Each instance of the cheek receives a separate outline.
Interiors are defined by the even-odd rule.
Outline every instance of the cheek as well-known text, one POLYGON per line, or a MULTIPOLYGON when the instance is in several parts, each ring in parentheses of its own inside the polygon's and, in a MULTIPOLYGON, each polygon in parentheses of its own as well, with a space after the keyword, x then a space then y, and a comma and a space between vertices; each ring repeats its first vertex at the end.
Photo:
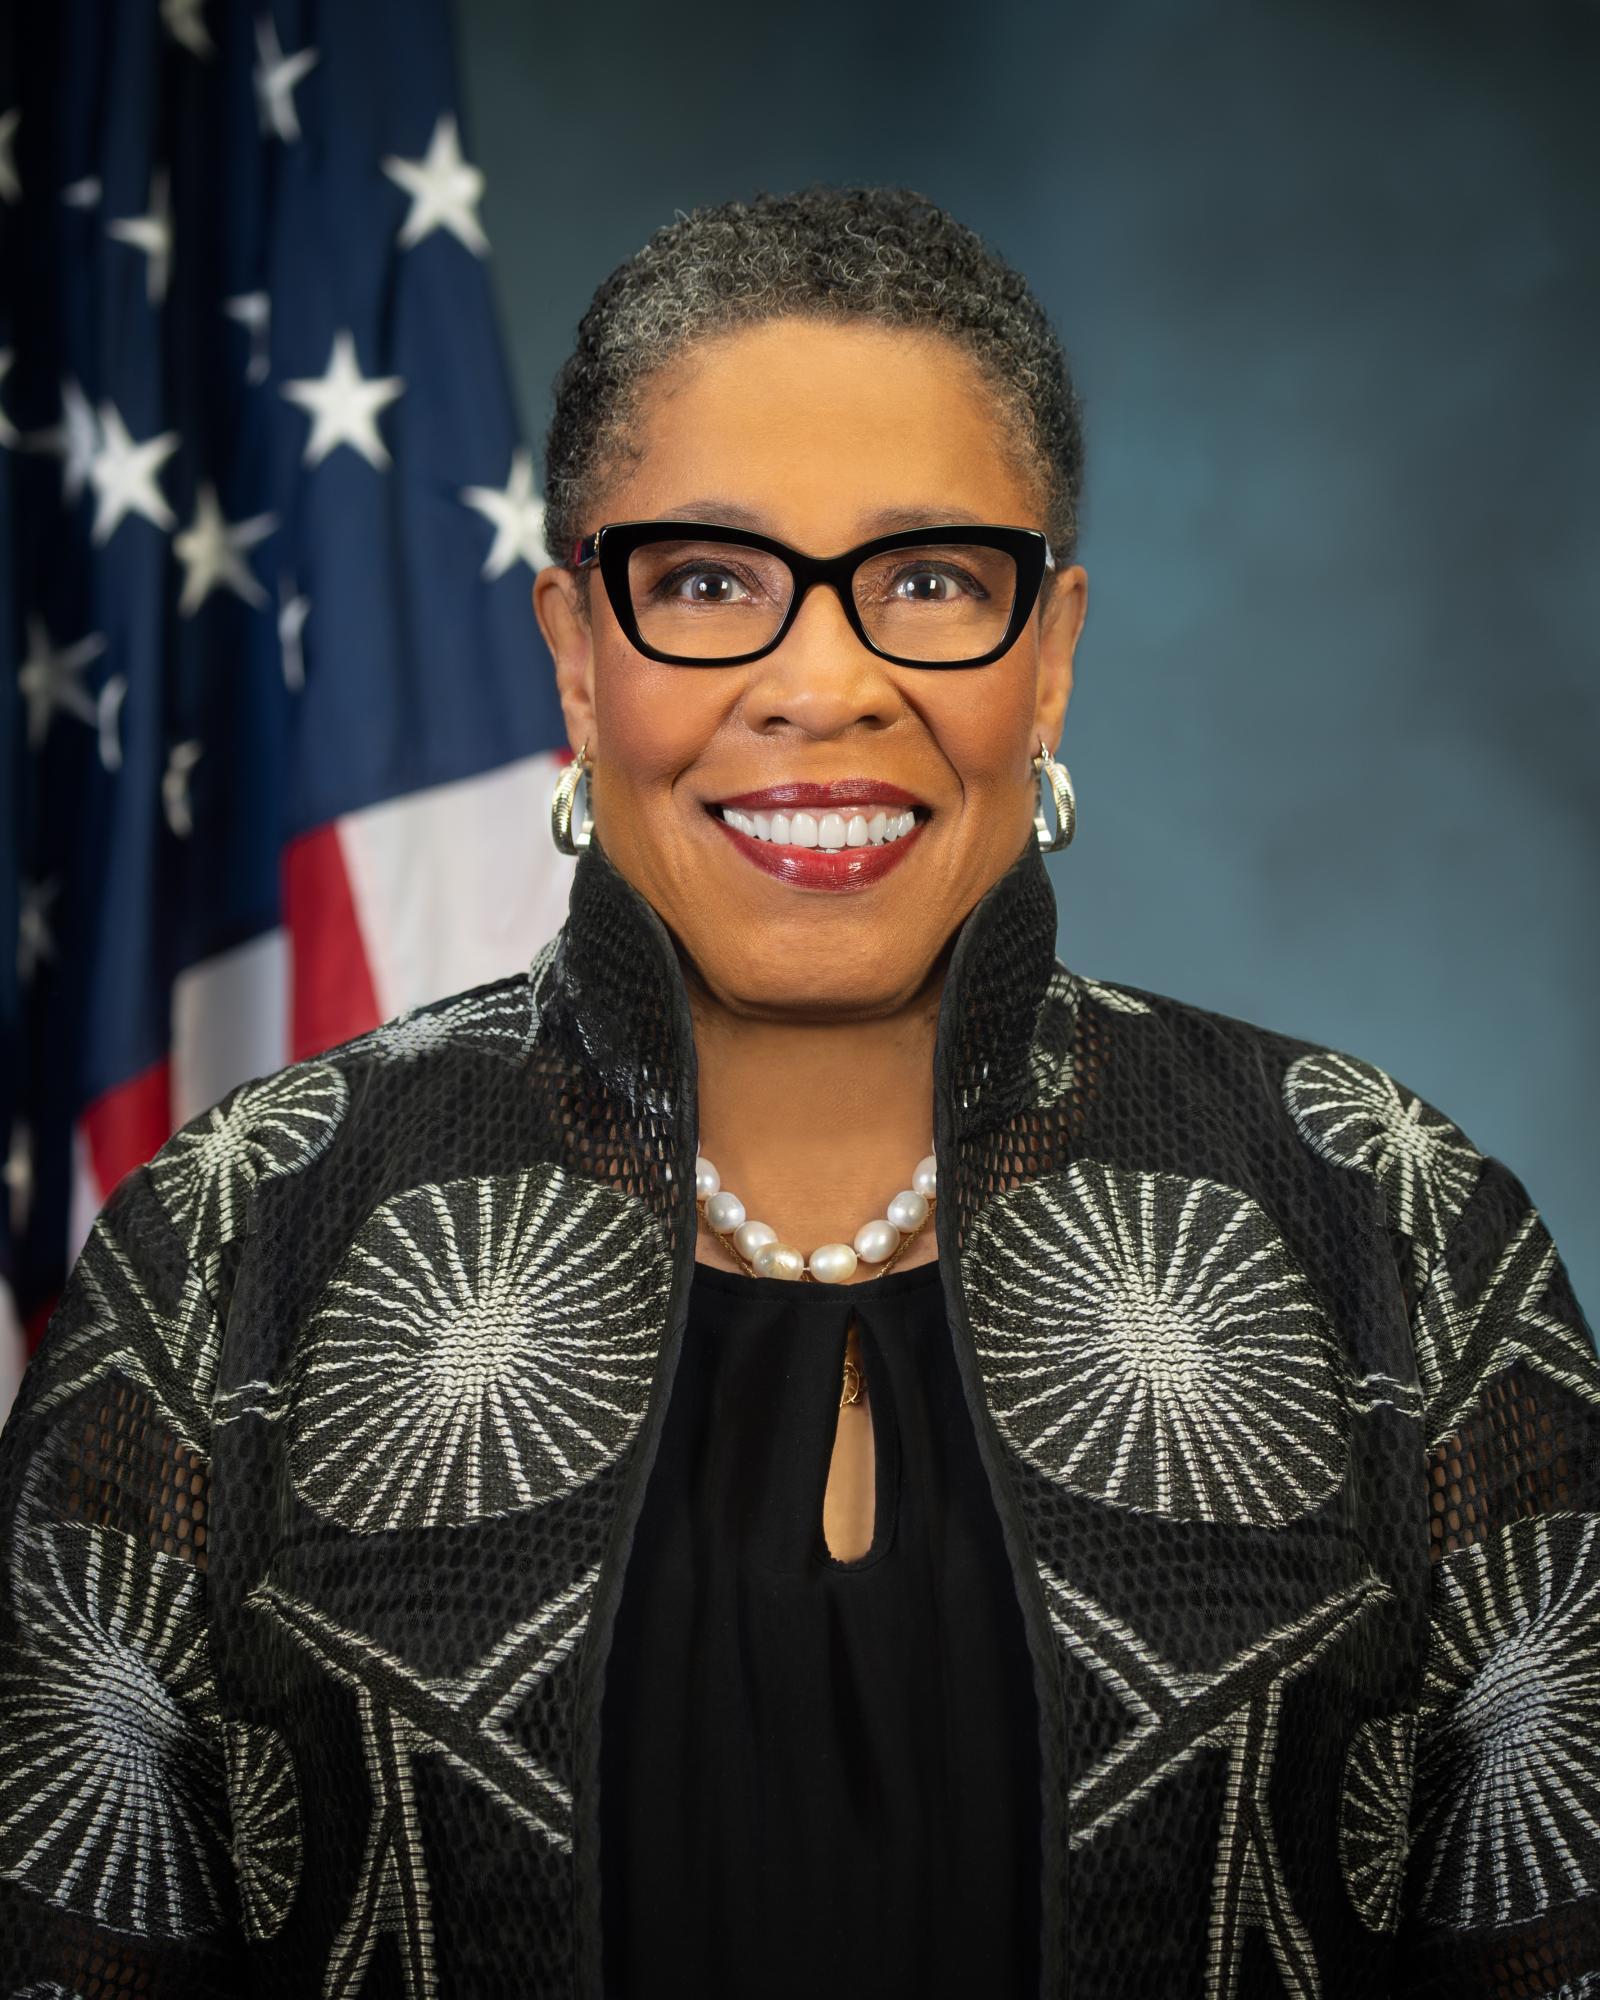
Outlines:
POLYGON ((626 660, 614 660, 597 648, 595 680, 595 714, 605 767, 619 779, 617 790, 649 791, 671 783, 677 773, 694 762, 715 730, 725 704, 711 674, 661 666, 629 654, 626 660))
POLYGON ((972 688, 962 690, 962 699, 943 703, 936 717, 930 704, 929 717, 937 731, 943 751, 968 797, 1004 796, 1014 791, 1036 746, 1031 738, 1035 701, 1034 676, 1029 662, 1018 662, 1013 658, 974 672, 972 688))

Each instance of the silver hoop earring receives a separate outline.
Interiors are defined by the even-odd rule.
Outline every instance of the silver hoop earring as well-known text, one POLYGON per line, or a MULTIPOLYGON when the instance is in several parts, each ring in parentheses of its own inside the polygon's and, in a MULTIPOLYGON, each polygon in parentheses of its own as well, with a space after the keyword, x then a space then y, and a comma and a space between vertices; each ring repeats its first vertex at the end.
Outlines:
POLYGON ((562 772, 553 792, 551 803, 551 828, 553 841, 558 851, 567 856, 575 856, 590 844, 594 823, 586 786, 584 819, 577 833, 573 832, 574 807, 579 783, 591 774, 592 766, 587 756, 587 740, 562 772))
POLYGON ((1067 847, 1074 838, 1076 827, 1075 795, 1067 767, 1053 757, 1041 738, 1038 751, 1032 762, 1036 778, 1036 804, 1034 823, 1036 837, 1043 852, 1051 853, 1067 847), (1043 781, 1049 781, 1058 826, 1052 837, 1044 817, 1042 807, 1043 781))

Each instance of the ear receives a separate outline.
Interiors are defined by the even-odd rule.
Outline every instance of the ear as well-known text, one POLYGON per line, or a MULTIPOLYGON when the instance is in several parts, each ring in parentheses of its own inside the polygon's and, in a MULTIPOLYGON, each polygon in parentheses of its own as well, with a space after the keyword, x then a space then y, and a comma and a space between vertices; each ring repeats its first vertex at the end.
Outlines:
POLYGON ((569 739, 574 754, 587 741, 592 756, 596 749, 596 717, 594 689, 592 628, 579 600, 577 581, 571 570, 555 563, 537 573, 533 588, 533 605, 538 625, 553 661, 557 686, 569 739))
POLYGON ((1052 747, 1058 745, 1073 686, 1075 649, 1086 618, 1088 594, 1088 575, 1082 566, 1074 565, 1056 575, 1040 621, 1039 662, 1034 749, 1040 739, 1052 747))

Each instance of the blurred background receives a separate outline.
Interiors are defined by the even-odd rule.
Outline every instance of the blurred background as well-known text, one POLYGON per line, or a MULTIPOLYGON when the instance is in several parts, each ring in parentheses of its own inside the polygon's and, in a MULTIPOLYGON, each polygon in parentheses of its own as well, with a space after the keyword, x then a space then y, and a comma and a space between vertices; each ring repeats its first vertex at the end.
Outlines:
POLYGON ((1065 961, 1366 1056, 1436 1104, 1521 1175, 1561 1244, 1592 1322, 1600 1309, 1600 1051, 1595 1001, 1600 943, 1600 372, 1594 363, 1600 316, 1600 12, 1592 7, 1334 4, 923 5, 864 9, 837 0, 715 23, 632 3, 608 11, 603 39, 583 13, 460 0, 460 36, 502 311, 524 414, 542 433, 552 379, 594 285, 677 209, 816 179, 904 182, 961 216, 1028 276, 1060 331, 1086 404, 1087 472, 1082 549, 1091 602, 1063 744, 1080 800, 1078 840, 1052 863, 1065 961))
POLYGON ((1066 962, 1356 1053, 1388 1069, 1515 1169, 1552 1227, 1592 1321, 1600 1298, 1600 1058, 1593 1029, 1600 842, 1596 129, 1600 12, 1590 5, 1370 4, 845 7, 701 15, 619 0, 602 15, 497 0, 276 6, 251 19, 212 0, 132 0, 12 34, 0 219, 23 232, 0 347, 9 570, 0 579, 25 697, 11 723, 13 903, 26 977, 0 992, 13 1045, 10 1268, 22 1322, 36 1329, 70 1248, 117 1175, 239 1078, 523 961, 560 921, 567 867, 549 851, 545 807, 567 749, 528 604, 549 386, 594 286, 678 209, 819 180, 902 182, 951 209, 1027 275, 1060 329, 1086 408, 1089 613, 1062 750, 1079 792, 1079 838, 1051 863, 1066 962), (103 799, 147 761, 135 837, 103 799), (152 507, 133 453, 171 436, 152 507), (117 631, 139 617, 156 636, 119 668, 117 631), (80 495, 71 494, 69 377, 79 390, 80 495), (170 294, 154 297, 163 200, 169 209, 170 294), (163 718, 139 752, 141 673, 163 718))

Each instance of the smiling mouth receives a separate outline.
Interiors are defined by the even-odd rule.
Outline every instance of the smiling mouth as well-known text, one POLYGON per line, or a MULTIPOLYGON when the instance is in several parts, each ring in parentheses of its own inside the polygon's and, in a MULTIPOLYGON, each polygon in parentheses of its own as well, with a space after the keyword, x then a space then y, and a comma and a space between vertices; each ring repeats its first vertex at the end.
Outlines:
POLYGON ((706 811, 739 833, 764 845, 836 853, 889 847, 906 838, 931 816, 929 807, 860 806, 834 810, 806 809, 755 812, 711 803, 706 811))

